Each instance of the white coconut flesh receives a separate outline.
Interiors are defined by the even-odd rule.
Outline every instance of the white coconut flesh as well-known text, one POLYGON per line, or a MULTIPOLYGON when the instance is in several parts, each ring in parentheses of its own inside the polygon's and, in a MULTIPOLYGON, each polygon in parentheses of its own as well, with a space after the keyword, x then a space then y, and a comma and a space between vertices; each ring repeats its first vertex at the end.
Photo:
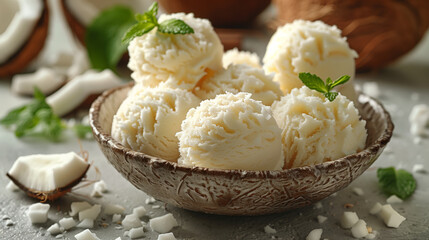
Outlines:
POLYGON ((140 13, 145 12, 152 2, 152 1, 147 0, 90 0, 66 0, 66 6, 69 11, 79 22, 85 26, 88 26, 91 22, 102 10, 115 5, 124 5, 134 9, 135 12, 140 13))
POLYGON ((4 63, 13 55, 20 50, 32 33, 43 12, 43 4, 42 0, 1 0, 0 3, 0 64, 4 63))
POLYGON ((17 159, 8 173, 8 176, 19 186, 24 186, 29 191, 33 191, 48 192, 57 190, 66 187, 80 179, 84 176, 90 164, 74 152, 68 152, 70 153, 58 154, 41 154, 25 156, 20 157, 17 159))

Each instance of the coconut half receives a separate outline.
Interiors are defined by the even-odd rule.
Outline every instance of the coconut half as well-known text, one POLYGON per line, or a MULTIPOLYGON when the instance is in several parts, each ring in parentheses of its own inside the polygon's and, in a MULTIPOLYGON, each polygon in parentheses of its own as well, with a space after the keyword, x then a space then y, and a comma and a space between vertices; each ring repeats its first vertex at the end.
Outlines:
POLYGON ((18 72, 24 68, 36 57, 43 47, 47 36, 49 17, 47 4, 46 0, 2 0, 0 3, 0 77, 11 75, 18 72))
POLYGON ((71 191, 71 188, 78 184, 86 174, 89 168, 90 164, 80 156, 73 152, 61 154, 49 154, 45 155, 41 154, 24 156, 18 158, 13 165, 7 174, 7 175, 16 185, 27 193, 31 197, 36 198, 42 201, 52 201, 71 191))
POLYGON ((122 5, 127 6, 131 8, 137 13, 144 13, 153 1, 151 0, 139 0, 141 1, 133 0, 62 0, 61 3, 64 15, 72 31, 77 37, 82 44, 84 44, 85 32, 86 28, 99 14, 103 10, 116 5, 122 5))

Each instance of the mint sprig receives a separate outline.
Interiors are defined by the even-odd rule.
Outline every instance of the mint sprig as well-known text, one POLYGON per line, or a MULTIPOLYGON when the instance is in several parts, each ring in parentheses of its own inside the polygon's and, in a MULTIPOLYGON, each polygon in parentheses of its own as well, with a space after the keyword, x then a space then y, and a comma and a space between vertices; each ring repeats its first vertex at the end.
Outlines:
MULTIPOLYGON (((52 109, 46 101, 46 97, 44 95, 39 89, 35 88, 34 93, 34 100, 27 104, 16 108, 12 110, 0 120, 0 124, 14 129, 15 136, 19 138, 27 136, 41 137, 56 142, 60 140, 63 132, 67 126, 60 117, 55 114, 52 109)), ((76 134, 79 138, 86 138, 91 130, 89 126, 85 125, 78 125, 74 127, 76 134)))
POLYGON ((128 45, 130 41, 136 37, 141 36, 149 32, 156 27, 158 32, 169 34, 189 34, 194 33, 194 30, 182 20, 178 19, 169 19, 159 23, 156 17, 158 10, 158 3, 154 2, 145 13, 141 14, 136 14, 135 18, 138 22, 129 28, 123 37, 122 40, 123 45, 128 45))
POLYGON ((350 76, 346 75, 340 77, 336 80, 332 82, 332 79, 328 77, 326 80, 326 84, 318 75, 309 73, 303 72, 299 74, 299 78, 303 83, 305 85, 309 88, 324 94, 324 95, 330 102, 334 101, 338 94, 338 92, 331 92, 332 89, 337 86, 346 83, 350 78, 350 76))
POLYGON ((388 168, 379 168, 377 171, 377 175, 380 187, 385 194, 390 195, 395 195, 402 199, 406 199, 412 195, 416 188, 416 181, 412 175, 412 174, 402 169, 396 170, 393 166, 388 168))

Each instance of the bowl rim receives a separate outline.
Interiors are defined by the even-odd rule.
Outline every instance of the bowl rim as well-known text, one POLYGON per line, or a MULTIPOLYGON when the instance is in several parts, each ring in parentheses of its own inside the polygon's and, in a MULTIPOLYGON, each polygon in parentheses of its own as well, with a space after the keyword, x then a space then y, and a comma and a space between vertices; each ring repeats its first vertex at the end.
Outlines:
POLYGON ((127 84, 104 91, 92 104, 89 111, 90 126, 91 126, 94 136, 99 143, 103 142, 107 143, 108 147, 115 151, 138 159, 146 164, 151 164, 155 163, 170 170, 181 171, 189 173, 201 173, 205 175, 225 176, 239 178, 250 177, 259 177, 262 175, 266 178, 277 178, 283 175, 293 176, 305 172, 321 171, 332 168, 339 164, 344 164, 349 165, 349 162, 357 159, 361 159, 365 156, 379 152, 380 149, 385 147, 390 140, 393 134, 394 126, 390 114, 379 101, 363 93, 358 93, 358 98, 364 97, 370 105, 375 105, 381 108, 386 120, 386 127, 382 133, 373 143, 357 153, 348 155, 338 159, 317 164, 287 169, 277 170, 253 170, 231 169, 216 169, 196 166, 192 167, 186 166, 133 150, 124 146, 103 130, 99 121, 101 107, 108 97, 120 90, 133 87, 134 83, 132 82, 127 84))

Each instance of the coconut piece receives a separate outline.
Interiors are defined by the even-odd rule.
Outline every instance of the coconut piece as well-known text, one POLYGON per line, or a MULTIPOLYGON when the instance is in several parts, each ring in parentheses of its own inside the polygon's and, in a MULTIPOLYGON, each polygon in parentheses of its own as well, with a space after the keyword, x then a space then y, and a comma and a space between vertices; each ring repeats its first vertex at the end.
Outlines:
POLYGON ((352 226, 351 231, 353 237, 356 238, 361 238, 365 237, 369 234, 368 231, 366 222, 364 220, 360 219, 352 226))
POLYGON ((85 228, 90 229, 88 228, 93 228, 94 224, 94 220, 90 219, 86 218, 88 219, 83 219, 79 224, 78 223, 76 227, 81 228, 85 228))
POLYGON ((356 213, 357 212, 344 212, 340 220, 340 224, 342 228, 347 229, 352 228, 353 225, 357 223, 359 219, 356 213))
POLYGON ((47 221, 48 217, 48 212, 50 208, 50 204, 36 203, 31 205, 30 206, 28 210, 27 215, 32 223, 32 224, 39 223, 44 223, 47 221))
POLYGON ((109 215, 117 214, 121 214, 124 213, 125 209, 123 206, 114 204, 109 204, 104 206, 104 214, 109 215))
POLYGON ((370 214, 374 215, 378 214, 381 210, 382 209, 382 205, 378 202, 370 209, 370 214))
POLYGON ((15 192, 19 190, 19 188, 13 181, 9 181, 9 182, 6 186, 6 188, 8 191, 15 192))
POLYGON ((110 70, 106 69, 105 71, 99 72, 88 71, 81 75, 76 77, 70 81, 64 86, 46 99, 47 103, 51 106, 55 114, 61 116, 71 111, 77 107, 85 101, 90 96, 95 94, 99 94, 108 89, 119 86, 124 83, 110 70))
POLYGON ((409 121, 411 125, 410 130, 411 134, 416 137, 420 137, 429 136, 429 129, 427 129, 427 128, 429 124, 429 106, 425 104, 418 104, 413 107, 409 116, 409 121))
POLYGON ((147 205, 151 204, 154 204, 156 201, 156 199, 152 197, 147 197, 149 198, 145 199, 145 204, 149 204, 147 205))
POLYGON ((360 196, 364 195, 364 191, 360 188, 356 188, 358 187, 354 188, 353 187, 353 191, 356 195, 360 196))
POLYGON ((113 214, 112 218, 112 222, 117 223, 119 223, 121 219, 121 214, 113 214))
POLYGON ((146 213, 147 212, 145 208, 142 206, 140 206, 133 209, 133 214, 134 214, 139 218, 143 217, 146 213))
POLYGON ((69 79, 72 79, 82 74, 91 68, 90 67, 90 66, 88 57, 86 52, 84 49, 78 48, 76 53, 73 58, 72 64, 68 67, 67 72, 66 74, 69 79))
POLYGON ((82 158, 72 151, 68 153, 60 154, 42 154, 23 156, 17 159, 7 174, 7 175, 13 182, 30 196, 44 201, 49 200, 54 200, 70 191, 72 187, 78 184, 85 175, 90 165, 82 158))
POLYGON ((27 66, 39 53, 43 47, 47 36, 49 20, 49 12, 46 0, 19 0, 15 1, 0 1, 0 76, 6 76, 15 74, 27 66))
POLYGON ((264 232, 268 234, 274 234, 278 232, 273 228, 268 225, 267 224, 264 228, 264 232))
POLYGON ((395 195, 392 195, 388 198, 387 198, 386 202, 389 204, 402 203, 403 201, 403 200, 399 198, 395 195))
POLYGON ((122 226, 123 226, 125 230, 130 230, 132 228, 137 228, 142 226, 142 224, 139 218, 134 214, 128 214, 130 215, 126 215, 124 219, 122 221, 122 226))
POLYGON ((176 239, 173 233, 169 232, 170 233, 159 234, 157 240, 176 240, 176 239))
POLYGON ((91 206, 92 205, 85 201, 81 201, 83 202, 72 202, 71 205, 71 210, 69 214, 70 216, 74 216, 79 213, 79 212, 87 209, 91 207, 91 206))
POLYGON ((131 239, 140 238, 144 236, 144 232, 143 227, 138 227, 140 228, 134 228, 130 229, 128 235, 131 239))
POLYGON ((325 222, 328 218, 324 216, 320 215, 318 215, 317 218, 318 223, 321 224, 325 222))
POLYGON ((60 220, 59 221, 59 225, 66 230, 70 229, 76 226, 77 224, 75 220, 71 217, 67 218, 63 218, 60 220))
POLYGON ((108 191, 105 183, 102 179, 94 184, 93 190, 91 194, 92 197, 102 197, 103 193, 106 193, 108 191))
POLYGON ((89 230, 87 229, 79 233, 74 236, 77 240, 101 240, 96 236, 97 235, 93 233, 89 230))
POLYGON ((378 215, 384 222, 386 225, 386 226, 394 228, 398 228, 399 226, 406 218, 402 216, 392 208, 390 204, 385 204, 387 205, 383 205, 378 215))
POLYGON ((49 68, 41 68, 34 73, 15 75, 12 79, 11 89, 14 93, 18 94, 27 95, 32 95, 36 86, 40 91, 46 95, 52 92, 57 89, 64 84, 65 79, 63 75, 59 74, 54 70, 49 68))
POLYGON ((151 229, 159 233, 166 233, 170 231, 170 230, 178 225, 177 221, 171 213, 168 213, 168 214, 158 217, 150 219, 150 220, 149 224, 151 229))
POLYGON ((423 164, 414 164, 413 167, 412 171, 416 173, 427 173, 427 172, 423 164))
POLYGON ((79 221, 81 221, 85 219, 88 219, 95 220, 98 216, 101 211, 101 205, 97 204, 96 204, 92 206, 92 207, 79 212, 79 221))
POLYGON ((314 229, 307 235, 306 240, 320 240, 321 236, 323 232, 323 229, 314 229))
POLYGON ((62 230, 59 225, 58 223, 54 223, 54 224, 50 226, 47 230, 51 235, 56 235, 62 232, 62 230))

